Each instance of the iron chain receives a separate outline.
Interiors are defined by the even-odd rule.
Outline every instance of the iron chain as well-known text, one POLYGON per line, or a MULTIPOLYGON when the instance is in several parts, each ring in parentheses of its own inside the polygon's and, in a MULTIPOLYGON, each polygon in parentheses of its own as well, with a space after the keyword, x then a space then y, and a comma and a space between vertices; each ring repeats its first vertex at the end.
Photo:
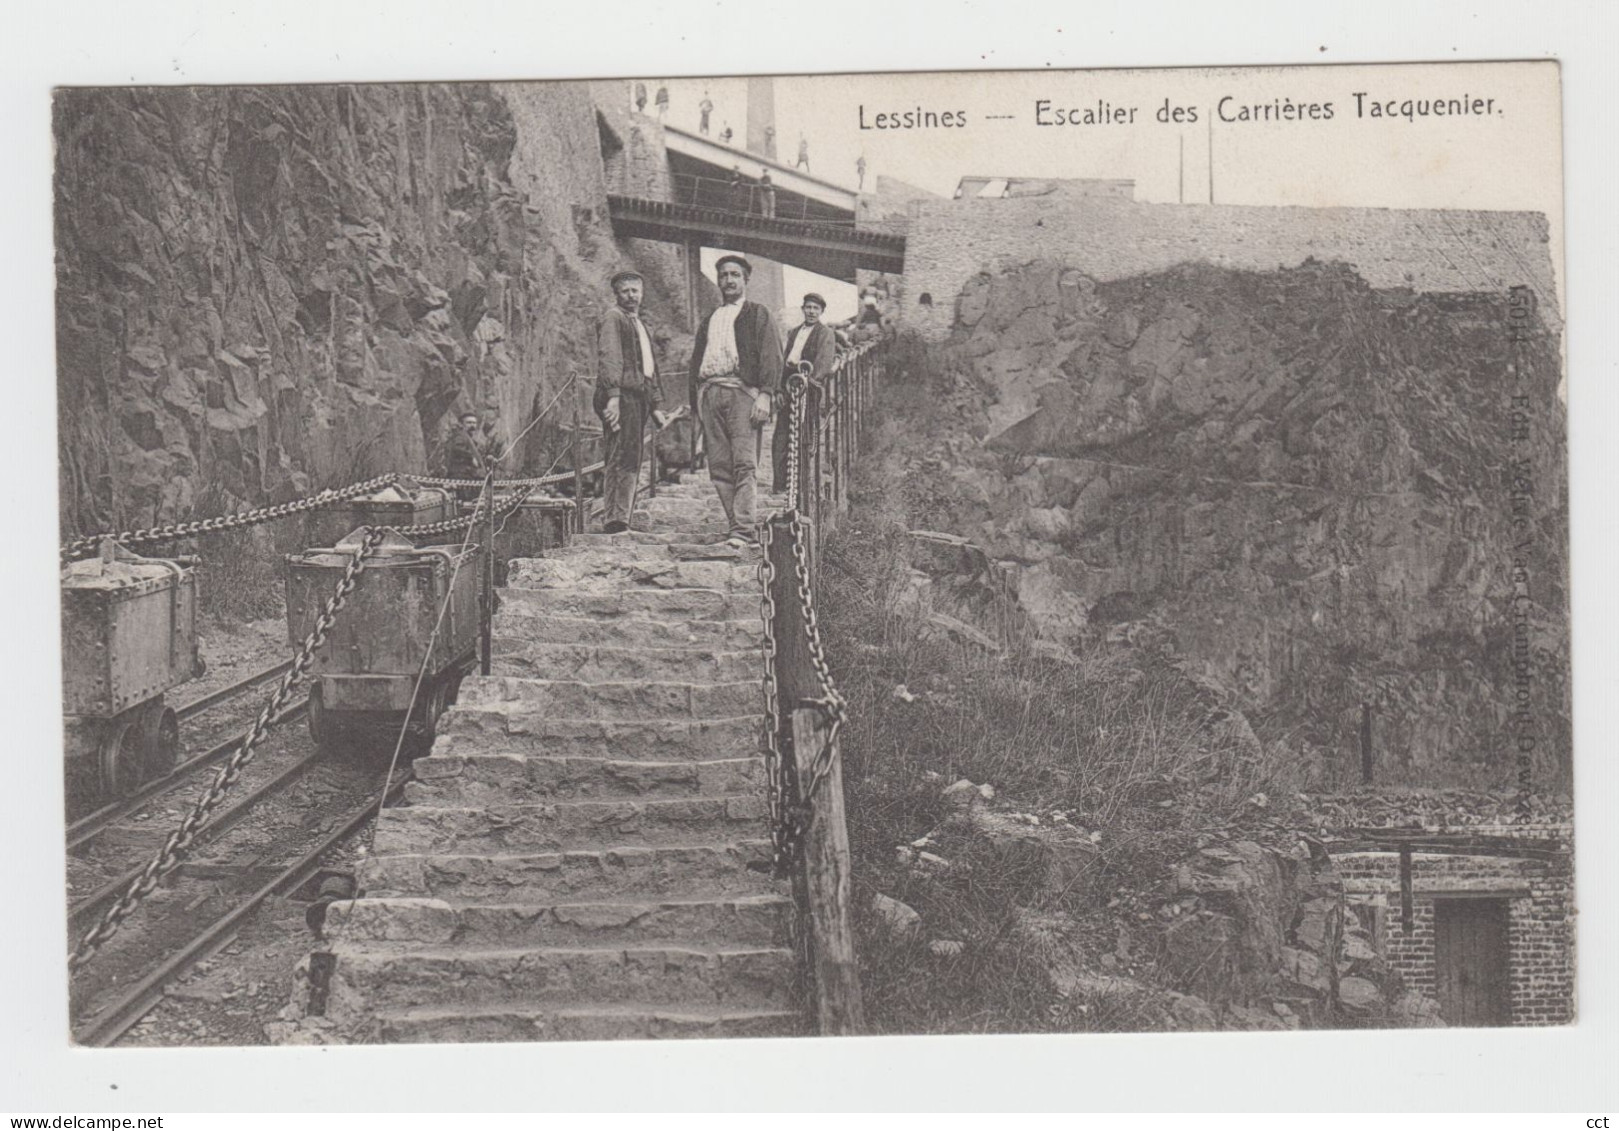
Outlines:
MULTIPOLYGON (((500 489, 507 489, 524 487, 533 488, 556 485, 571 481, 575 472, 569 471, 533 478, 498 480, 493 481, 493 487, 500 489)), ((413 476, 416 482, 426 485, 445 487, 481 487, 486 480, 413 476)), ((579 469, 579 474, 590 474, 603 470, 606 461, 599 461, 579 469)))
POLYGON ((184 523, 124 532, 113 535, 105 534, 84 537, 68 542, 61 547, 62 560, 73 560, 95 551, 108 536, 126 546, 188 538, 200 534, 246 528, 292 515, 318 509, 376 491, 393 484, 400 476, 396 473, 389 474, 339 489, 323 491, 313 496, 284 504, 184 523))
POLYGON ((774 589, 776 573, 771 551, 775 537, 775 524, 768 519, 762 527, 760 572, 764 634, 766 730, 765 742, 774 867, 779 876, 785 873, 800 847, 818 796, 833 771, 838 733, 847 715, 846 704, 833 681, 820 636, 809 572, 806 544, 809 536, 799 507, 800 451, 808 376, 802 370, 789 376, 788 505, 785 515, 793 555, 795 588, 812 662, 822 694, 820 698, 803 700, 799 705, 817 707, 830 722, 827 738, 809 769, 807 789, 800 790, 795 767, 782 755, 779 681, 776 669, 775 606, 774 589))
POLYGON ((209 787, 143 870, 82 938, 68 960, 70 971, 84 965, 118 930, 123 922, 182 860, 202 828, 255 755, 255 751, 269 732, 272 719, 283 709, 295 685, 304 677, 367 565, 385 538, 385 528, 369 528, 293 660, 291 667, 251 725, 235 753, 217 771, 209 787))
MULTIPOLYGON (((471 514, 439 522, 387 528, 395 533, 410 538, 463 532, 479 521, 485 495, 480 494, 477 506, 471 514)), ((532 492, 533 487, 523 487, 510 498, 494 516, 496 522, 503 522, 518 510, 532 492)))

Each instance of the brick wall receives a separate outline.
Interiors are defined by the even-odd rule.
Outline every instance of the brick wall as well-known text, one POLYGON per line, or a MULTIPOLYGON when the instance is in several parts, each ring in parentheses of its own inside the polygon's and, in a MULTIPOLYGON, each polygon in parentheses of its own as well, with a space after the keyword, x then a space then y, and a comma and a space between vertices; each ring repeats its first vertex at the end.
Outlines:
MULTIPOLYGON (((1413 916, 1410 931, 1402 923, 1398 852, 1354 852, 1332 854, 1350 902, 1370 928, 1385 958, 1401 975, 1407 987, 1436 999, 1435 902, 1444 898, 1495 897, 1506 900, 1508 911, 1508 976, 1512 1025, 1519 1026, 1570 1024, 1575 1020, 1575 943, 1571 857, 1552 861, 1495 856, 1464 856, 1415 853, 1413 857, 1413 916)), ((1478 827, 1468 830, 1493 836, 1547 838, 1571 844, 1570 824, 1478 827)))
POLYGON ((1297 265, 1307 258, 1351 263, 1372 287, 1448 292, 1500 290, 1519 283, 1533 287, 1550 326, 1560 326, 1544 215, 1534 213, 1504 212, 1156 204, 1056 192, 1044 197, 996 200, 918 201, 911 219, 906 252, 906 291, 901 320, 935 342, 947 336, 955 319, 955 299, 970 276, 1039 260, 1053 260, 1075 268, 1100 281, 1159 271, 1189 260, 1256 272, 1297 265))

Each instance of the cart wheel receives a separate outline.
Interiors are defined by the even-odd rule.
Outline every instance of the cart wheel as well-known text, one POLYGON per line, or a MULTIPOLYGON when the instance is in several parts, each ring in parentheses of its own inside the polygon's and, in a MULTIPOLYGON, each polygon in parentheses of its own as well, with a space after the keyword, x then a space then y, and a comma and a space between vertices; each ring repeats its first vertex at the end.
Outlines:
POLYGON ((141 730, 137 721, 127 717, 121 717, 109 721, 100 743, 97 757, 98 783, 104 798, 113 801, 127 796, 141 783, 143 767, 141 730))
POLYGON ((142 721, 142 751, 146 779, 152 779, 163 776, 173 770, 178 761, 179 751, 179 729, 176 711, 158 704, 154 709, 150 710, 142 721))
POLYGON ((321 745, 324 726, 324 713, 320 688, 318 683, 310 689, 307 697, 306 716, 306 723, 311 739, 317 746, 321 745))
POLYGON ((449 704, 449 677, 442 677, 436 681, 419 706, 410 728, 413 737, 420 745, 421 751, 429 750, 434 742, 438 720, 449 704))

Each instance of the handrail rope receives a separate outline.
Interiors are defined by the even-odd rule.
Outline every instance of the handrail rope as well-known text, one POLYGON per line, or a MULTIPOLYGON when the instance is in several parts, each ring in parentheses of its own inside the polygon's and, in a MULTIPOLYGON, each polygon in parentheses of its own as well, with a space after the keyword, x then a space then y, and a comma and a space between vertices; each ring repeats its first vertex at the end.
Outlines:
MULTIPOLYGON (((454 558, 444 597, 433 625, 394 746, 378 802, 378 817, 371 823, 367 851, 374 851, 375 837, 403 746, 446 613, 453 602, 456 583, 462 564, 466 560, 475 525, 484 511, 494 505, 492 478, 487 478, 472 512, 465 519, 466 533, 454 558)), ((529 488, 524 488, 506 512, 511 514, 527 495, 529 488)), ((495 551, 494 544, 484 546, 484 552, 492 555, 495 551)), ((490 615, 486 609, 483 615, 490 615)))

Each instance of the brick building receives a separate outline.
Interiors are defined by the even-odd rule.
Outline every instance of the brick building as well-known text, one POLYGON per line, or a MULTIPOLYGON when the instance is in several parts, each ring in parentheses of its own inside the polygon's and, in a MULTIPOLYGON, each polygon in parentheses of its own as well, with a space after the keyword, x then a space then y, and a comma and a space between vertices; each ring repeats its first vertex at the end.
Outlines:
POLYGON ((1572 825, 1565 823, 1470 827, 1465 834, 1418 836, 1409 854, 1409 915, 1402 873, 1402 854, 1392 836, 1388 846, 1361 844, 1331 853, 1349 901, 1381 953, 1408 987, 1435 1001, 1446 1023, 1455 1026, 1571 1024, 1576 1018, 1572 825))

